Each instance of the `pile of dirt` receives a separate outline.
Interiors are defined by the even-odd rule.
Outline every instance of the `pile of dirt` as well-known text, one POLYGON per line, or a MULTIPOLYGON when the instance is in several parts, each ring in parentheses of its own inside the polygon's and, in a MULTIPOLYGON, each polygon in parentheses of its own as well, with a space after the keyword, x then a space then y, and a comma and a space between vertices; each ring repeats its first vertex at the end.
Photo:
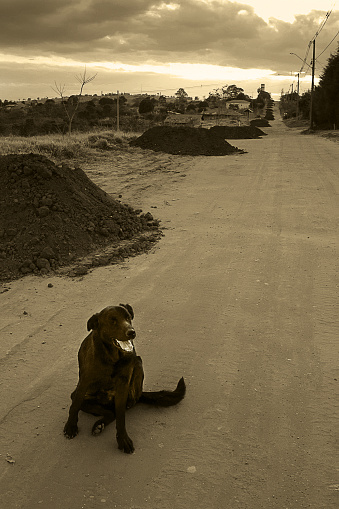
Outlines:
POLYGON ((115 200, 93 183, 80 168, 72 168, 64 164, 58 166, 44 156, 32 154, 0 156, 0 186, 2 190, 0 205, 0 280, 14 279, 26 274, 46 274, 74 263, 93 252, 93 257, 88 258, 85 266, 77 265, 72 274, 86 273, 89 267, 95 265, 104 265, 148 249, 160 236, 159 223, 150 213, 142 214, 142 210, 136 210, 115 200), (101 257, 98 251, 112 245, 112 251, 101 257))
POLYGON ((224 138, 225 139, 257 139, 262 136, 266 136, 267 134, 257 127, 253 125, 248 126, 214 126, 209 129, 213 134, 224 138))
POLYGON ((186 126, 156 126, 148 130, 138 138, 130 142, 130 145, 147 149, 173 154, 187 155, 196 156, 200 155, 211 156, 222 156, 242 152, 243 151, 231 145, 222 138, 213 134, 210 129, 200 128, 194 128, 186 126))
POLYGON ((258 118, 251 120, 250 123, 251 126, 262 127, 271 127, 267 119, 263 118, 258 118))

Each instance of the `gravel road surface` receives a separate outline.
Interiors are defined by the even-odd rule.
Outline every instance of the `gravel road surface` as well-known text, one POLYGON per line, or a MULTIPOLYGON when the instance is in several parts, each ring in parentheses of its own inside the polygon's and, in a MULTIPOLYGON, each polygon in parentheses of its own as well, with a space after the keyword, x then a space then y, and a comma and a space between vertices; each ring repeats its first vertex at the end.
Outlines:
POLYGON ((339 144, 314 136, 303 136, 275 120, 262 140, 239 140, 236 145, 248 153, 222 157, 171 157, 170 170, 147 173, 141 149, 135 149, 145 173, 121 179, 119 190, 109 168, 103 167, 96 182, 109 192, 122 193, 126 202, 150 210, 162 221, 165 235, 152 251, 113 266, 98 268, 81 279, 30 276, 3 286, 0 298, 0 385, 0 479, 1 507, 29 509, 114 509, 333 509, 338 506, 339 482, 336 442, 339 412, 338 381, 338 235, 339 144), (176 407, 161 409, 138 406, 127 414, 127 428, 136 448, 134 455, 126 455, 117 449, 114 423, 97 438, 89 433, 95 417, 81 413, 79 422, 80 434, 73 440, 66 440, 62 433, 72 392, 77 381, 77 350, 86 333, 87 318, 107 305, 129 302, 135 310, 136 348, 145 365, 145 390, 173 388, 182 375, 187 383, 186 399, 176 407))

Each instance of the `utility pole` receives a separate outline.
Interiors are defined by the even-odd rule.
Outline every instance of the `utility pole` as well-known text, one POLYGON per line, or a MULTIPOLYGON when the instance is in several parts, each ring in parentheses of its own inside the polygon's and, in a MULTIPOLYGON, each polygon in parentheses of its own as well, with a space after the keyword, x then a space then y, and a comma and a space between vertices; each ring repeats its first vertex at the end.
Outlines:
POLYGON ((117 131, 119 131, 119 91, 117 91, 117 131))
POLYGON ((325 17, 321 23, 316 33, 311 41, 309 42, 305 58, 303 59, 294 53, 289 53, 295 55, 303 62, 303 66, 301 68, 299 72, 300 73, 302 72, 306 61, 311 44, 313 44, 312 72, 311 98, 310 105, 310 129, 313 130, 314 126, 314 92, 315 70, 315 64, 316 60, 315 55, 315 41, 318 36, 324 27, 326 23, 332 12, 333 8, 327 12, 325 17))
POLYGON ((297 84, 297 96, 296 113, 296 117, 298 120, 299 116, 299 80, 300 74, 298 71, 297 75, 298 79, 297 84))
POLYGON ((313 48, 312 67, 312 76, 311 93, 310 112, 310 129, 313 130, 314 126, 314 88, 315 68, 315 37, 313 40, 313 48))

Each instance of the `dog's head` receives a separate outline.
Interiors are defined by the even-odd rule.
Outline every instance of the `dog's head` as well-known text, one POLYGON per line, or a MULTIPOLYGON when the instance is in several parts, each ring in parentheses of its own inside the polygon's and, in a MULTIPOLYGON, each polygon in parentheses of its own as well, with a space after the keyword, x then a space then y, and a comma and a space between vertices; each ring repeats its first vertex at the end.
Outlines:
POLYGON ((114 346, 124 353, 134 353, 134 348, 133 341, 136 336, 135 330, 132 325, 132 320, 134 317, 134 313, 132 307, 128 304, 121 304, 118 306, 110 306, 95 314, 88 320, 87 325, 88 331, 92 330, 95 331, 101 340, 114 346))

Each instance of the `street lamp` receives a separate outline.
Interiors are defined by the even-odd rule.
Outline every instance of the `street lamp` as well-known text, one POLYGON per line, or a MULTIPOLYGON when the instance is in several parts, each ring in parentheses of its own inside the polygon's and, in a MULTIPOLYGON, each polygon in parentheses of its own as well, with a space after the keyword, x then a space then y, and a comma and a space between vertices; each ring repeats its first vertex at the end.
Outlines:
POLYGON ((293 52, 290 52, 291 55, 294 55, 302 61, 303 63, 308 65, 305 59, 302 59, 300 56, 293 52))

